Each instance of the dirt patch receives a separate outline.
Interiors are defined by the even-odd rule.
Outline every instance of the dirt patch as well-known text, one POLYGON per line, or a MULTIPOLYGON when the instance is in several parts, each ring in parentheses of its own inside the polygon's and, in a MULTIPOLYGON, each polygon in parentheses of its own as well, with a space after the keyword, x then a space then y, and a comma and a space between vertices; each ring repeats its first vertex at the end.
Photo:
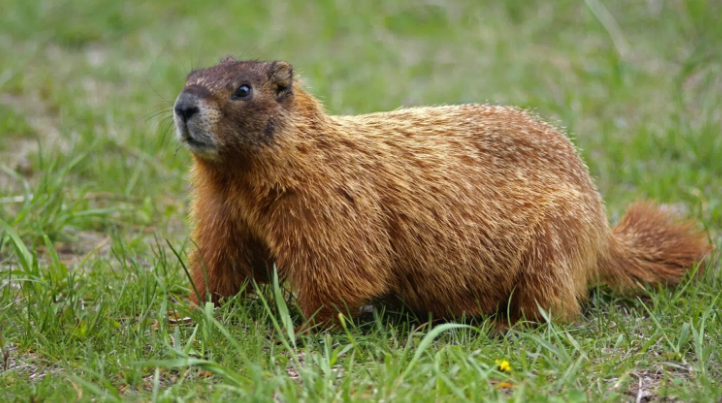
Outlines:
MULTIPOLYGON (((110 249, 111 238, 109 235, 93 231, 79 231, 72 234, 73 243, 65 243, 59 242, 54 245, 56 251, 61 262, 69 268, 73 268, 92 255, 104 255, 108 253, 110 249)), ((48 251, 43 247, 38 247, 38 251, 44 254, 48 251)))
POLYGON ((26 378, 33 383, 41 381, 49 374, 57 373, 60 369, 56 367, 46 367, 38 365, 39 359, 32 350, 26 351, 21 353, 16 346, 11 345, 0 348, 0 374, 11 373, 15 373, 17 378, 21 377, 26 378))
POLYGON ((611 379, 612 386, 611 390, 617 390, 623 393, 626 397, 625 401, 638 403, 645 402, 670 402, 679 401, 679 399, 673 396, 665 396, 659 393, 670 383, 671 379, 683 379, 688 382, 692 370, 688 364, 666 362, 668 363, 661 363, 653 368, 646 370, 632 370, 625 375, 619 378, 611 379), (626 388, 622 385, 629 384, 626 388))
MULTIPOLYGON (((33 130, 33 135, 16 138, 11 137, 0 152, 0 162, 26 179, 32 178, 32 169, 31 156, 38 151, 40 144, 45 149, 59 149, 64 152, 69 150, 69 143, 62 138, 59 131, 60 119, 42 99, 37 93, 29 93, 20 95, 0 94, 0 107, 10 108, 16 113, 24 118, 26 122, 33 130)), ((16 179, 4 171, 0 171, 0 190, 14 191, 22 188, 16 179)))

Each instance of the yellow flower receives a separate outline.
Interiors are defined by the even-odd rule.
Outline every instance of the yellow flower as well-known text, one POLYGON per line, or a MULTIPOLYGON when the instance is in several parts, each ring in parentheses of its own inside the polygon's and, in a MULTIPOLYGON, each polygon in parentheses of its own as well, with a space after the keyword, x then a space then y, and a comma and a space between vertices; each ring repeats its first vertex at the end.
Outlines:
POLYGON ((498 370, 502 372, 509 372, 511 371, 511 367, 510 363, 506 360, 494 360, 498 367, 498 370))

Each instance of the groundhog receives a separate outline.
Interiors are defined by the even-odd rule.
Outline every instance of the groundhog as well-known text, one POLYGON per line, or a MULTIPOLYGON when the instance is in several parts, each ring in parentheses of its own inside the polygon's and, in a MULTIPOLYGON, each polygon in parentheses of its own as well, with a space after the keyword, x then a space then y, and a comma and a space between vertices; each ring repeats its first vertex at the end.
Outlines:
POLYGON ((643 284, 676 283, 689 268, 700 267, 711 248, 704 235, 688 222, 677 222, 652 203, 635 203, 615 227, 610 229, 601 198, 574 146, 558 129, 517 108, 476 104, 411 108, 354 116, 330 116, 294 75, 292 66, 286 62, 240 61, 228 56, 215 66, 191 72, 173 108, 178 138, 193 154, 192 238, 197 247, 190 260, 195 302, 235 295, 250 280, 268 283, 273 266, 289 282, 303 314, 317 324, 331 323, 339 312, 354 314, 371 301, 398 300, 414 311, 440 318, 489 315, 502 328, 521 319, 542 321, 540 307, 561 322, 577 316, 591 286, 602 284, 628 289, 643 284))

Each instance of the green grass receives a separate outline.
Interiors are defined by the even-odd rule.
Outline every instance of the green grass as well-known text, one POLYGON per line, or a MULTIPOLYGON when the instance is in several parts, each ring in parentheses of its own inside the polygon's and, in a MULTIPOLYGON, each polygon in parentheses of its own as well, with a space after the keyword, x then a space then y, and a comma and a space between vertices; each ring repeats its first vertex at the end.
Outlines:
POLYGON ((412 105, 487 102, 524 106, 566 128, 582 151, 615 222, 634 199, 651 198, 670 205, 703 223, 717 247, 721 246, 722 210, 722 6, 713 0, 460 1, 224 1, 2 0, 0 47, 0 303, 0 401, 198 401, 480 401, 719 401, 722 397, 722 278, 717 254, 705 276, 675 289, 652 290, 636 299, 597 289, 583 317, 571 325, 545 325, 497 339, 489 338, 484 322, 472 322, 469 327, 423 326, 427 319, 380 311, 332 334, 296 337, 291 330, 300 320, 295 305, 272 286, 262 287, 259 299, 237 298, 217 309, 191 310, 183 302, 191 291, 181 264, 189 247, 187 213, 189 155, 177 146, 168 124, 171 103, 191 68, 213 64, 222 56, 290 60, 331 113, 361 113, 412 105), (508 359, 513 371, 501 373, 494 362, 508 359), (192 321, 171 321, 170 310, 192 321))

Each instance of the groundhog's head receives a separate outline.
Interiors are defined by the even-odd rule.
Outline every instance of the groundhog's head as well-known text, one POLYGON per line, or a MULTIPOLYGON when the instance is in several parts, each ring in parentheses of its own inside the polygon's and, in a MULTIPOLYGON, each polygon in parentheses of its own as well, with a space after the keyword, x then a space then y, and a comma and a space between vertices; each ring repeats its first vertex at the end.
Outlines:
POLYGON ((281 62, 238 61, 231 57, 226 57, 216 66, 191 72, 187 77, 186 84, 175 103, 174 116, 178 138, 196 155, 202 158, 212 160, 221 160, 228 156, 238 156, 237 151, 247 151, 273 142, 275 134, 279 129, 293 101, 293 71, 291 65, 281 62))

